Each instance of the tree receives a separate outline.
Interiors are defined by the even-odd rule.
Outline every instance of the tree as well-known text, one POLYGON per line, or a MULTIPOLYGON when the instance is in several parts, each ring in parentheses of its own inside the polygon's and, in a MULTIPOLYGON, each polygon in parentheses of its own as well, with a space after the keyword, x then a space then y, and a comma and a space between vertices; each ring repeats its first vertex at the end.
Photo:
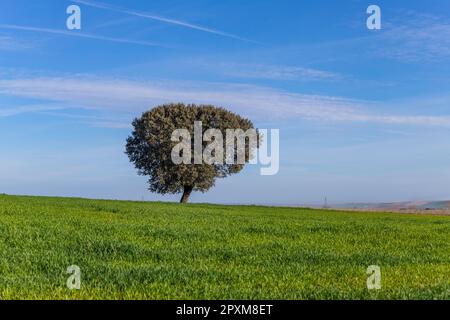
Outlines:
POLYGON ((126 154, 137 169, 139 175, 148 176, 149 191, 164 194, 170 194, 183 193, 180 202, 187 203, 192 192, 196 191, 205 192, 214 186, 217 178, 223 178, 241 171, 247 162, 253 158, 254 152, 259 145, 261 138, 251 121, 224 109, 208 105, 187 105, 179 103, 162 105, 143 113, 141 117, 134 120, 132 124, 134 128, 126 143, 126 154), (194 128, 201 121, 201 158, 207 149, 214 161, 202 161, 198 163, 198 153, 194 147, 194 152, 185 148, 175 148, 180 146, 180 140, 173 137, 173 133, 177 130, 184 129, 187 136, 189 147, 194 146, 198 138, 194 128), (202 139, 208 135, 209 129, 216 129, 227 134, 232 129, 240 133, 225 141, 216 135, 209 135, 208 139, 202 139), (185 160, 181 163, 174 163, 173 158, 173 151, 178 149, 180 156, 185 160), (247 132, 256 132, 256 141, 249 136, 247 132), (224 150, 222 162, 217 160, 221 156, 220 147, 224 150), (239 159, 239 152, 244 146, 243 156, 239 159), (216 148, 210 147, 215 143, 216 148))

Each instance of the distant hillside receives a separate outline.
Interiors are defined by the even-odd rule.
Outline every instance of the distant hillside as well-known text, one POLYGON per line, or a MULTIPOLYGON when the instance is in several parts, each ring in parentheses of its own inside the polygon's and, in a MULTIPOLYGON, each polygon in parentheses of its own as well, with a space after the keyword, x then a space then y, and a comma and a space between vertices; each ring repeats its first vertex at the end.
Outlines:
POLYGON ((419 210, 450 210, 450 201, 414 201, 410 202, 403 202, 381 203, 355 203, 345 204, 337 206, 339 208, 370 209, 391 210, 412 210, 410 209, 419 210))

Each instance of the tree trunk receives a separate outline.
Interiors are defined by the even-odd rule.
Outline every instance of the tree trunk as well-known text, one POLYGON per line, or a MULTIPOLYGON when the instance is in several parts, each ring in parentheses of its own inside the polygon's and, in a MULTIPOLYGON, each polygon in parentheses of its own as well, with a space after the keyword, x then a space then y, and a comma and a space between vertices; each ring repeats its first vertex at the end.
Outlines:
POLYGON ((193 187, 191 186, 186 186, 185 185, 184 190, 182 197, 180 201, 180 203, 187 203, 189 199, 191 192, 192 194, 193 187))

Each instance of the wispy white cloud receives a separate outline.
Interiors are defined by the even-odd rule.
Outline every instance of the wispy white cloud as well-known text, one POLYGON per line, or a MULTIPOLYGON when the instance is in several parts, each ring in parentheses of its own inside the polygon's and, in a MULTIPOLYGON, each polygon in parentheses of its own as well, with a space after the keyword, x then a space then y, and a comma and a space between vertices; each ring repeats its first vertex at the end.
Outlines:
POLYGON ((329 80, 337 80, 343 78, 339 75, 331 72, 310 68, 295 66, 269 65, 263 64, 252 65, 248 64, 244 65, 236 64, 223 64, 222 66, 225 74, 230 76, 242 78, 276 80, 295 80, 306 81, 329 80))
POLYGON ((131 122, 132 118, 130 115, 126 116, 122 115, 116 115, 100 116, 92 115, 78 114, 63 112, 57 112, 47 109, 43 109, 41 110, 36 110, 39 114, 44 115, 60 118, 75 120, 76 122, 86 124, 90 126, 100 128, 123 129, 127 129, 131 127, 131 122))
POLYGON ((100 128, 119 129, 131 129, 132 125, 131 126, 131 122, 127 122, 111 121, 91 121, 93 122, 88 122, 88 124, 94 127, 100 128))
POLYGON ((0 36, 0 50, 11 51, 21 50, 25 49, 30 48, 30 45, 7 36, 0 36))
POLYGON ((14 25, 8 24, 0 24, 0 29, 6 29, 26 31, 35 32, 55 34, 74 37, 84 38, 98 40, 107 41, 111 42, 124 43, 148 46, 156 46, 163 47, 163 45, 151 42, 146 41, 134 40, 119 38, 108 37, 90 34, 77 32, 73 31, 67 31, 55 29, 35 27, 14 25))
POLYGON ((401 13, 401 20, 396 20, 388 21, 384 26, 378 42, 377 40, 375 53, 386 57, 391 58, 405 62, 433 61, 445 59, 450 59, 450 22, 448 19, 432 15, 422 14, 410 11, 401 13))
MULTIPOLYGON (((418 63, 439 62, 450 59, 450 21, 449 17, 416 12, 411 10, 397 10, 391 12, 390 16, 397 16, 382 19, 382 29, 374 32, 367 32, 357 37, 337 39, 299 45, 287 46, 286 50, 306 51, 320 54, 322 52, 334 52, 332 56, 327 55, 318 61, 337 61, 342 59, 346 61, 350 58, 359 59, 372 58, 381 58, 395 60, 404 63, 418 63)), ((348 23, 349 27, 361 29, 361 21, 359 17, 357 21, 348 23)))
MULTIPOLYGON (((157 104, 171 102, 186 102, 216 104, 247 116, 263 119, 298 119, 368 123, 421 125, 450 127, 450 116, 444 115, 426 115, 392 114, 374 112, 380 105, 374 102, 327 96, 298 94, 259 86, 211 83, 166 82, 139 82, 124 80, 108 80, 96 78, 47 78, 12 79, 0 80, 0 94, 5 95, 37 99, 54 102, 58 102, 66 107, 93 109, 132 114, 143 111, 157 104)), ((397 106, 392 105, 392 111, 397 106)))
POLYGON ((48 105, 45 104, 41 105, 33 105, 17 106, 13 107, 9 106, 0 106, 0 118, 8 117, 13 116, 20 114, 33 112, 37 112, 54 110, 58 110, 63 109, 63 107, 54 105, 48 105))
POLYGON ((103 3, 90 1, 80 0, 73 0, 74 4, 75 3, 81 4, 97 8, 121 13, 134 16, 166 23, 200 31, 221 36, 231 38, 248 42, 257 42, 229 33, 225 32, 215 29, 191 23, 177 19, 163 17, 159 15, 151 14, 144 12, 128 9, 118 7, 103 3))

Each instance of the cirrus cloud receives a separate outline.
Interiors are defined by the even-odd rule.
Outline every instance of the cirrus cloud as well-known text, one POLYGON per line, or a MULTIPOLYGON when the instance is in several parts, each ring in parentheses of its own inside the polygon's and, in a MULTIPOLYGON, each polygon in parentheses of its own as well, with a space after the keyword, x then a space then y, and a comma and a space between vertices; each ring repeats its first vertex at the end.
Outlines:
MULTIPOLYGON (((450 116, 444 115, 420 115, 381 113, 372 111, 381 105, 374 102, 329 96, 294 93, 265 87, 250 85, 197 82, 182 82, 164 81, 142 82, 120 79, 107 79, 87 76, 85 77, 45 77, 6 79, 0 80, 0 95, 19 97, 37 100, 41 102, 58 103, 63 108, 82 108, 123 113, 132 113, 141 112, 156 104, 180 101, 190 103, 216 104, 247 116, 251 116, 260 119, 296 119, 328 121, 377 123, 396 125, 400 124, 441 126, 450 127, 450 116)), ((394 104, 391 110, 395 110, 394 104)))

